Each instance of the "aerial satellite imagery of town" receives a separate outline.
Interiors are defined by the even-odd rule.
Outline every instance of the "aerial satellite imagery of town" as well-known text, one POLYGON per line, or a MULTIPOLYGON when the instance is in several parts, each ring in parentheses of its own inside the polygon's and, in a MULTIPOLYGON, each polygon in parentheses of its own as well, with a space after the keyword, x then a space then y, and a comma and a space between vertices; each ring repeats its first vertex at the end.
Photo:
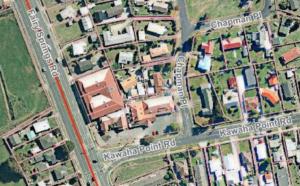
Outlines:
POLYGON ((300 186, 300 0, 0 0, 0 186, 300 186))

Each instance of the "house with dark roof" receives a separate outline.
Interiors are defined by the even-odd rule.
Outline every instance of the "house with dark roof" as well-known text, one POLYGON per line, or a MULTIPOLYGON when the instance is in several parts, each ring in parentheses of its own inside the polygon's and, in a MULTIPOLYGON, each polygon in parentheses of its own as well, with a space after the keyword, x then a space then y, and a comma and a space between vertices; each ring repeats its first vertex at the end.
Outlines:
POLYGON ((282 90, 284 97, 285 100, 289 100, 293 98, 294 94, 291 82, 288 81, 286 82, 281 85, 282 89, 282 90))
POLYGON ((206 84, 202 84, 201 87, 201 102, 202 108, 201 112, 203 116, 211 116, 213 113, 213 101, 211 89, 211 85, 208 83, 206 84))
POLYGON ((294 11, 298 10, 300 8, 300 4, 299 0, 287 0, 289 1, 290 9, 294 11))
POLYGON ((120 16, 124 11, 124 9, 122 5, 118 5, 120 6, 115 6, 110 8, 107 10, 106 11, 107 18, 110 18, 120 16))
POLYGON ((20 137, 19 134, 14 134, 8 137, 9 142, 11 145, 13 147, 21 143, 22 142, 20 137))
POLYGON ((38 143, 41 148, 43 149, 47 149, 51 147, 57 143, 57 139, 54 137, 52 133, 49 134, 38 139, 38 143))
POLYGON ((254 70, 253 68, 246 68, 248 69, 244 69, 243 73, 245 81, 246 86, 248 87, 252 87, 256 86, 256 81, 255 77, 254 70))

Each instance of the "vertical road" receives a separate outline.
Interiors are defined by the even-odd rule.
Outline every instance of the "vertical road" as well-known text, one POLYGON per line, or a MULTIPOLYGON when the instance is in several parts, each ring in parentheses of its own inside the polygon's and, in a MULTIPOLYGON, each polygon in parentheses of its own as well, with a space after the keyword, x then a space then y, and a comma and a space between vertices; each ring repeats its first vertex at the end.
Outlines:
MULTIPOLYGON (((82 170, 83 177, 87 183, 94 179, 95 185, 99 186, 98 179, 102 180, 99 174, 100 172, 96 165, 92 166, 90 159, 98 159, 96 154, 94 151, 93 143, 88 134, 88 130, 84 123, 82 116, 80 114, 79 109, 64 71, 60 64, 56 64, 58 67, 59 77, 54 78, 49 70, 47 70, 43 73, 45 81, 47 84, 51 93, 55 104, 64 124, 70 139, 75 145, 75 152, 82 170), (96 170, 98 176, 96 176, 94 170, 96 170)), ((29 50, 33 51, 37 59, 38 67, 46 69, 47 65, 46 61, 43 58, 43 52, 39 44, 36 39, 36 33, 32 30, 28 10, 32 10, 33 7, 39 6, 36 1, 24 0, 15 0, 13 6, 13 8, 20 22, 21 22, 20 29, 23 29, 26 34, 25 38, 30 45, 29 50)), ((36 13, 40 28, 44 33, 44 35, 51 34, 47 23, 44 19, 41 13, 36 13)), ((49 52, 54 60, 58 57, 58 53, 55 49, 54 43, 50 38, 46 42, 49 46, 49 52)), ((107 185, 105 180, 101 185, 107 185)))

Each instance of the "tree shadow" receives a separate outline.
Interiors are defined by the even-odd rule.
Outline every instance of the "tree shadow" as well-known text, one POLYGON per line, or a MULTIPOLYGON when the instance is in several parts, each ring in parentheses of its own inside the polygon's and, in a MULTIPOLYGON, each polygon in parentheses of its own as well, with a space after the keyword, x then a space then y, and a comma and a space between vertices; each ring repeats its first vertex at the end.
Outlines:
POLYGON ((15 183, 19 182, 19 180, 23 178, 21 174, 15 171, 14 168, 12 168, 10 164, 9 159, 7 160, 0 165, 0 173, 1 171, 0 178, 0 182, 5 184, 6 183, 15 182, 15 183))

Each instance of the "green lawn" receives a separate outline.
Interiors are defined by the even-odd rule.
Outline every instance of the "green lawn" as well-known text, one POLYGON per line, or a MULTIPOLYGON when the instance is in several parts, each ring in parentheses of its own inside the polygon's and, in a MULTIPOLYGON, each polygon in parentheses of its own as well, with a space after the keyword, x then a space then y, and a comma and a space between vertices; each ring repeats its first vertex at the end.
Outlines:
POLYGON ((248 57, 243 57, 242 54, 242 48, 239 48, 239 49, 228 51, 225 52, 225 56, 227 61, 227 66, 228 68, 232 68, 241 66, 248 65, 249 63, 248 57), (237 62, 240 61, 240 64, 237 62))
POLYGON ((277 69, 281 70, 282 69, 291 68, 297 66, 299 66, 299 64, 298 64, 300 60, 298 59, 295 60, 290 62, 286 65, 283 65, 280 61, 280 57, 286 52, 295 47, 294 45, 285 45, 287 46, 280 47, 275 48, 275 56, 277 69))
MULTIPOLYGON (((284 99, 284 96, 282 100, 283 102, 283 106, 285 110, 291 110, 295 109, 299 107, 299 103, 298 99, 299 101, 297 94, 297 89, 295 85, 294 87, 292 87, 293 92, 295 96, 294 99, 289 99, 291 100, 284 99)), ((279 78, 280 84, 287 83, 285 82, 290 82, 294 84, 296 84, 295 80, 293 78, 289 79, 286 78, 286 76, 285 71, 281 71, 279 74, 279 78)), ((283 90, 282 93, 283 95, 283 90)))
POLYGON ((9 165, 9 164, 16 163, 14 162, 9 161, 9 154, 5 146, 3 141, 1 139, 0 144, 0 173, 1 171, 0 178, 0 186, 23 186, 27 185, 25 183, 19 174, 13 171, 9 165))
POLYGON ((240 152, 250 152, 250 145, 248 140, 243 140, 245 141, 240 141, 239 144, 240 152))
POLYGON ((221 147, 221 151, 223 156, 225 156, 232 153, 232 147, 230 143, 226 143, 228 144, 222 144, 221 147))
POLYGON ((158 169, 165 167, 167 165, 162 159, 158 159, 160 160, 138 162, 132 161, 121 165, 115 169, 111 176, 113 181, 115 181, 115 185, 117 183, 123 183, 127 181, 128 180, 133 179, 140 176, 150 173, 158 169))
MULTIPOLYGON (((12 123, 16 123, 45 109, 48 105, 47 99, 41 87, 35 71, 22 36, 20 32, 16 21, 12 15, 8 15, 10 16, 0 18, 0 33, 2 33, 2 37, 0 39, 0 54, 2 57, 0 60, 0 65, 3 71, 4 76, 8 94, 12 107, 13 114, 15 119, 12 123)), ((9 123, 3 124, 0 126, 6 127, 9 123)))
POLYGON ((79 39, 82 34, 83 34, 80 27, 78 23, 75 23, 71 26, 67 26, 64 24, 56 25, 55 28, 55 32, 58 39, 61 45, 67 42, 71 41, 75 39, 79 39))
MULTIPOLYGON (((247 10, 245 9, 241 9, 239 6, 240 0, 187 0, 186 3, 187 7, 187 11, 189 15, 189 17, 192 22, 197 22, 202 17, 206 15, 208 19, 223 18, 230 16, 235 16, 243 13, 247 10)), ((260 1, 259 3, 254 3, 252 10, 255 11, 262 9, 264 1, 260 1)))
POLYGON ((298 165, 292 164, 290 165, 289 166, 290 173, 291 175, 290 174, 291 181, 293 186, 300 186, 300 177, 299 173, 300 171, 298 167, 296 166, 298 165))
POLYGON ((7 126, 8 118, 9 120, 8 115, 8 111, 5 105, 5 98, 2 90, 1 83, 0 84, 0 130, 3 127, 7 126))

